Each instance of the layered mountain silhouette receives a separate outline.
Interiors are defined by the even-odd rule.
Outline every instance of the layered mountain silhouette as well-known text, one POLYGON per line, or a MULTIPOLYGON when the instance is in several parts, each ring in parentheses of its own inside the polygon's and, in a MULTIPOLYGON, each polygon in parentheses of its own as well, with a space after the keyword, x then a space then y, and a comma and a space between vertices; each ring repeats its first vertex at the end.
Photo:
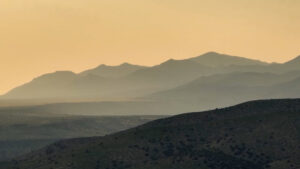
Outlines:
POLYGON ((297 98, 300 94, 300 79, 298 73, 286 73, 282 74, 242 72, 234 72, 236 73, 221 74, 201 77, 187 84, 168 90, 155 93, 145 97, 151 100, 162 100, 160 101, 168 100, 174 102, 183 106, 188 105, 195 108, 194 104, 199 110, 208 109, 219 107, 229 106, 238 103, 250 100, 274 98, 297 98))
MULTIPOLYGON (((211 68, 204 66, 192 61, 186 60, 178 61, 170 60, 160 65, 148 68, 141 68, 125 76, 119 75, 117 79, 116 72, 122 72, 124 65, 117 67, 101 68, 104 66, 100 66, 99 69, 91 70, 87 71, 75 76, 72 76, 73 79, 67 78, 64 83, 60 82, 60 77, 62 72, 56 72, 52 74, 44 75, 35 79, 31 82, 21 86, 7 93, 4 97, 12 99, 42 98, 44 99, 56 97, 57 98, 95 98, 118 97, 133 97, 176 86, 185 82, 193 79, 202 75, 208 74, 211 70, 211 68), (65 88, 62 91, 56 92, 50 90, 51 87, 56 88, 65 88), (55 83, 54 77, 58 77, 58 84, 53 85, 47 82, 55 83), (109 73, 108 74, 109 70, 114 70, 109 73), (100 77, 99 74, 105 75, 100 77), (47 95, 50 91, 51 95, 47 95), (111 76, 107 75, 111 73, 111 76), (48 92, 44 90, 49 90, 49 92, 48 92)), ((130 65, 125 65, 126 68, 130 65)))
POLYGON ((46 74, 41 76, 34 79, 30 82, 14 89, 9 92, 9 93, 5 95, 5 97, 10 98, 23 98, 42 97, 46 97, 50 98, 54 97, 58 97, 62 96, 62 94, 72 81, 74 81, 77 77, 78 76, 74 73, 69 71, 57 71, 57 72, 46 74))
POLYGON ((0 169, 26 169, 30 168, 39 169, 49 169, 53 168, 68 169, 126 169, 162 169, 169 168, 180 169, 184 168, 193 169, 201 168, 206 169, 296 169, 300 167, 299 161, 300 157, 300 132, 300 99, 292 100, 270 100, 254 101, 227 108, 195 113, 184 114, 164 119, 154 121, 138 127, 114 134, 103 137, 98 137, 74 139, 61 141, 42 149, 10 162, 0 164, 0 169))
MULTIPOLYGON (((16 159, 11 162, 0 163, 0 169, 52 169, 56 168, 65 169, 143 169, 177 168, 230 169, 296 169, 300 168, 299 160, 300 156, 299 138, 300 120, 300 99, 265 100, 261 99, 288 98, 300 98, 300 56, 285 63, 267 63, 256 60, 210 52, 197 57, 181 60, 170 59, 158 65, 147 67, 125 63, 117 66, 101 65, 93 69, 87 70, 77 74, 70 71, 59 71, 43 75, 34 79, 30 82, 12 90, 0 98, 0 102, 26 102, 26 106, 16 107, 0 107, 3 135, 0 158, 5 159, 30 151, 28 147, 38 148, 59 139, 94 136, 98 131, 108 129, 96 120, 97 115, 103 116, 122 117, 122 125, 116 130, 110 131, 118 131, 142 123, 133 123, 134 117, 142 117, 141 122, 148 115, 164 115, 168 116, 185 112, 198 112, 185 114, 155 121, 132 129, 102 137, 84 138, 60 141, 41 150, 16 159), (233 107, 225 108, 250 100, 261 100, 241 104, 233 107), (23 139, 33 135, 36 139, 30 140, 23 139), (62 122, 61 117, 68 117, 68 121, 62 122), (123 118, 129 115, 133 115, 130 119, 123 118), (27 114, 32 118, 37 120, 28 119, 27 114), (47 124, 53 116, 51 124, 47 124), (212 111, 199 112, 207 109, 212 111)), ((116 127, 117 122, 113 122, 112 127, 116 127)), ((109 126, 110 121, 103 121, 109 126)))
POLYGON ((87 70, 83 72, 80 73, 80 75, 90 75, 88 74, 96 75, 102 77, 108 77, 112 78, 114 77, 116 78, 128 75, 138 70, 146 68, 145 66, 134 65, 127 63, 125 63, 118 66, 110 66, 104 65, 104 64, 97 67, 93 69, 87 70))
MULTIPOLYGON (((177 60, 171 59, 159 65, 148 67, 133 65, 127 63, 117 66, 111 66, 101 65, 94 69, 88 70, 78 74, 66 71, 52 73, 41 76, 26 84, 12 90, 0 98, 2 99, 28 99, 45 100, 50 99, 62 102, 75 100, 84 101, 94 101, 129 100, 147 101, 156 102, 156 106, 181 104, 180 107, 188 109, 179 109, 185 111, 200 110, 231 105, 254 99, 300 97, 299 83, 300 73, 300 56, 288 62, 281 64, 272 64, 250 59, 211 52, 199 56, 183 60, 177 60), (288 91, 286 87, 290 88, 288 91)), ((124 112, 132 112, 133 107, 129 109, 125 109, 124 112)), ((166 108, 161 112, 169 112, 166 108)), ((140 102, 136 105, 141 105, 140 102)))

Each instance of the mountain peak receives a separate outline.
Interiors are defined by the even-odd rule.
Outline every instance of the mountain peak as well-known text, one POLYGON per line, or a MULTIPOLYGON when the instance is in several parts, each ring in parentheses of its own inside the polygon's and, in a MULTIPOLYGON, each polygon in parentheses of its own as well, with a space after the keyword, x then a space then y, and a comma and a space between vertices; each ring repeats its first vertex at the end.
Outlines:
POLYGON ((127 62, 124 62, 124 63, 117 65, 114 66, 110 65, 102 64, 97 67, 96 66, 96 70, 98 68, 111 68, 126 67, 141 67, 143 66, 134 65, 127 62))
POLYGON ((285 63, 286 64, 300 64, 300 55, 291 60, 285 63))
POLYGON ((172 59, 169 59, 163 63, 175 63, 177 60, 170 58, 172 59))
POLYGON ((267 63, 252 59, 229 55, 217 53, 218 52, 209 52, 202 55, 189 59, 190 60, 195 61, 201 64, 208 66, 215 67, 224 66, 239 65, 243 66, 250 65, 266 65, 267 63))
POLYGON ((134 67, 138 65, 134 65, 127 62, 125 62, 121 64, 118 66, 123 67, 134 67))
POLYGON ((222 54, 212 51, 205 53, 199 57, 203 56, 202 57, 204 56, 215 55, 222 55, 222 54))
POLYGON ((125 62, 121 64, 121 66, 124 65, 132 65, 130 63, 126 62, 125 62))
POLYGON ((126 62, 119 65, 114 66, 110 66, 108 65, 102 64, 97 67, 93 69, 90 69, 80 73, 80 75, 94 74, 95 75, 103 77, 114 77, 112 78, 118 77, 125 76, 137 70, 144 68, 143 66, 135 65, 126 62))
POLYGON ((197 64, 197 65, 199 64, 191 60, 180 60, 170 59, 166 61, 159 65, 157 66, 163 66, 161 65, 168 66, 180 65, 195 64, 193 65, 197 64))
MULTIPOLYGON (((197 57, 194 58, 241 58, 243 57, 229 55, 225 54, 218 53, 213 51, 209 52, 208 52, 201 55, 197 57)), ((245 57, 244 59, 246 59, 245 57)))

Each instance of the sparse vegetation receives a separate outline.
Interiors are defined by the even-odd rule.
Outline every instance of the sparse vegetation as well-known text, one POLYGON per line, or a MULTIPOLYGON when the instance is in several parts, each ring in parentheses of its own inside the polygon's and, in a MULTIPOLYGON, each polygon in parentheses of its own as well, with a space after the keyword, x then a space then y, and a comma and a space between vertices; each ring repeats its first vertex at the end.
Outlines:
POLYGON ((75 139, 61 141, 50 146, 43 150, 36 152, 14 162, 10 163, 3 163, 4 169, 26 169, 30 168, 37 169, 49 169, 53 168, 70 169, 161 169, 169 168, 176 169, 186 168, 191 169, 275 169, 299 169, 300 147, 299 148, 300 111, 300 100, 270 100, 268 101, 262 101, 250 102, 228 108, 205 112, 185 114, 169 118, 153 121, 142 126, 108 136, 102 137, 75 139))

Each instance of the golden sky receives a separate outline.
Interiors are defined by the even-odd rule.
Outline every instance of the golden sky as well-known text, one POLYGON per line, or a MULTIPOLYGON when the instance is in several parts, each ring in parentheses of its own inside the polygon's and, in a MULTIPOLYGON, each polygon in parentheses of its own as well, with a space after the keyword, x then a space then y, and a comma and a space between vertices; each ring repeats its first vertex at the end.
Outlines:
POLYGON ((116 65, 126 61, 131 63, 145 65, 154 65, 170 58, 179 59, 191 57, 210 51, 214 51, 272 62, 284 62, 300 54, 300 0, 295 0, 0 0, 0 74, 1 80, 0 93, 3 93, 16 86, 28 81, 39 75, 57 70, 71 70, 76 72, 93 67, 103 63, 112 65, 116 65))

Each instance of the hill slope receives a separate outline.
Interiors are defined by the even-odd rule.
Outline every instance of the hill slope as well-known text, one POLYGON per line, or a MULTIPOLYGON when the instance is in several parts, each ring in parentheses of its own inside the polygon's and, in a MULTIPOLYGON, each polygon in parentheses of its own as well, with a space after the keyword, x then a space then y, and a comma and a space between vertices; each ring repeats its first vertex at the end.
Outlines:
POLYGON ((31 108, 28 112, 22 108, 14 111, 12 107, 7 109, 0 109, 0 161, 11 159, 48 145, 58 140, 82 137, 101 136, 113 133, 140 125, 155 119, 162 118, 161 116, 83 116, 85 115, 76 116, 59 114, 59 115, 43 111, 34 112, 31 108))
POLYGON ((0 168, 7 169, 13 168, 24 169, 49 169, 53 168, 68 169, 162 169, 170 168, 175 169, 187 168, 192 169, 263 169, 267 168, 276 169, 298 169, 300 165, 299 161, 300 155, 300 99, 292 100, 270 100, 249 102, 228 108, 198 113, 190 113, 151 122, 136 128, 115 134, 103 137, 87 138, 67 140, 58 142, 38 152, 33 153, 10 163, 2 163, 0 168))
POLYGON ((299 71, 300 63, 300 56, 297 57, 285 63, 284 64, 285 67, 287 67, 287 69, 293 69, 291 70, 298 69, 299 71))
POLYGON ((69 86, 71 82, 77 78, 77 76, 75 73, 67 71, 57 71, 57 72, 46 74, 38 77, 34 79, 30 82, 18 87, 13 89, 7 93, 4 97, 5 98, 26 98, 43 97, 47 96, 48 98, 57 97, 62 97, 62 93, 64 93, 65 89, 69 86))

